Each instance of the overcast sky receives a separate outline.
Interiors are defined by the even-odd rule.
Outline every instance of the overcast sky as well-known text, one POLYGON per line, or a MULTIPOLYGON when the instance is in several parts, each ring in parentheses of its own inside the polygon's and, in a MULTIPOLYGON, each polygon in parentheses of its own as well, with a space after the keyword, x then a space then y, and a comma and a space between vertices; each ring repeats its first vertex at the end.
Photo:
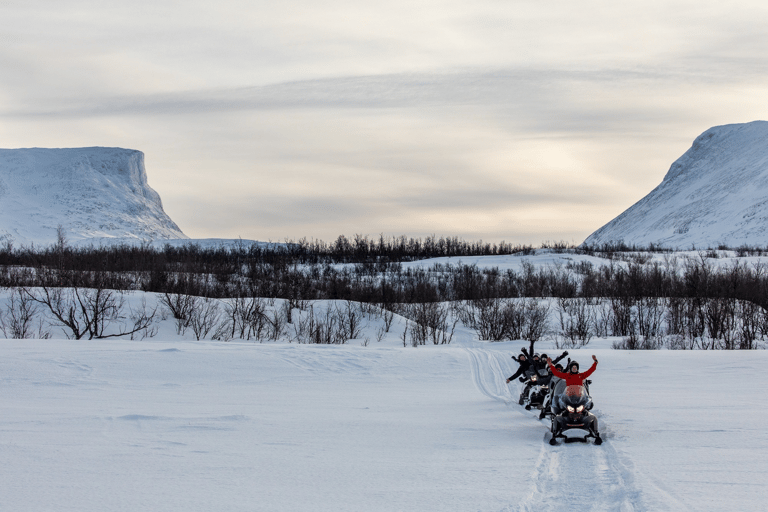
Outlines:
POLYGON ((698 134, 713 126, 768 118, 768 5, 763 1, 583 1, 447 0, 368 2, 359 1, 149 0, 107 2, 100 0, 1 0, 0 5, 0 148, 112 146, 143 150, 150 185, 161 195, 166 211, 188 236, 273 240, 317 238, 332 242, 339 234, 447 236, 538 245, 544 241, 579 242, 651 191, 698 134))

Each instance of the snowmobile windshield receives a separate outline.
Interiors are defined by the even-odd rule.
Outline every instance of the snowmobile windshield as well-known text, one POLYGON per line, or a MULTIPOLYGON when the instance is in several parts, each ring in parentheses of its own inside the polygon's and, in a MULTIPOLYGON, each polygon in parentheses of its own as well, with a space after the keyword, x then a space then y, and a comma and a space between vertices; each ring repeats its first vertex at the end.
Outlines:
POLYGON ((573 386, 567 386, 565 391, 563 399, 565 404, 574 406, 586 404, 589 399, 589 397, 584 386, 571 385, 573 386))

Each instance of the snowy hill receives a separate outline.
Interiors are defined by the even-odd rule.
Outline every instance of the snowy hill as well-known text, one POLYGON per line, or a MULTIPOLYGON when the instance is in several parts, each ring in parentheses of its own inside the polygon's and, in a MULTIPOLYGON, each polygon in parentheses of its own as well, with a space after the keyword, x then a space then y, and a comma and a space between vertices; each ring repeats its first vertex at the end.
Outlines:
POLYGON ((661 184, 633 206, 588 237, 583 244, 590 245, 623 242, 629 245, 647 245, 651 243, 679 249, 715 247, 722 244, 731 247, 743 245, 768 246, 768 122, 756 121, 751 123, 720 126, 711 128, 695 139, 691 148, 672 165, 661 184))
POLYGON ((91 147, 66 149, 0 149, 0 235, 12 240, 16 245, 32 243, 46 245, 56 242, 58 225, 63 227, 68 241, 75 242, 91 239, 183 239, 187 238, 164 211, 159 195, 148 185, 143 153, 135 150, 116 148, 91 147))

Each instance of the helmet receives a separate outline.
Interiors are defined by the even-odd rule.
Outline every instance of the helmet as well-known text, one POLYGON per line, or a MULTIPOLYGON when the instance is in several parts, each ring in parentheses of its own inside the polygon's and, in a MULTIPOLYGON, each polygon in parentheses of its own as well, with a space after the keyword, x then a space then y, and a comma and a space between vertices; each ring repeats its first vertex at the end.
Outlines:
POLYGON ((540 357, 542 360, 546 360, 548 359, 548 355, 546 353, 542 353, 540 357))
POLYGON ((568 370, 573 373, 578 373, 579 367, 579 363, 575 361, 571 361, 568 366, 568 370), (576 368, 576 372, 572 372, 574 365, 576 368))
POLYGON ((538 359, 539 358, 539 354, 538 353, 534 353, 532 357, 535 359, 538 359))

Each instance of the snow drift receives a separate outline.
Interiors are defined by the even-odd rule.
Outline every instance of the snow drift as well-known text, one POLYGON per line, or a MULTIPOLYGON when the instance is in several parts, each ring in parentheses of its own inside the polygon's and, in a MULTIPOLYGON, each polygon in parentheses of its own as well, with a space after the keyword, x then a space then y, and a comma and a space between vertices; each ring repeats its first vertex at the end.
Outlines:
POLYGON ((160 196, 148 185, 143 152, 129 149, 93 147, 64 149, 0 149, 0 235, 18 244, 50 244, 56 242, 58 225, 62 226, 69 241, 108 239, 186 239, 186 236, 164 211, 160 196))
POLYGON ((584 245, 597 245, 623 242, 629 245, 647 246, 652 243, 671 248, 704 248, 722 245, 737 247, 743 245, 768 246, 768 122, 756 121, 751 123, 720 126, 709 129, 694 140, 692 147, 673 164, 659 186, 616 218, 585 239, 584 245))

